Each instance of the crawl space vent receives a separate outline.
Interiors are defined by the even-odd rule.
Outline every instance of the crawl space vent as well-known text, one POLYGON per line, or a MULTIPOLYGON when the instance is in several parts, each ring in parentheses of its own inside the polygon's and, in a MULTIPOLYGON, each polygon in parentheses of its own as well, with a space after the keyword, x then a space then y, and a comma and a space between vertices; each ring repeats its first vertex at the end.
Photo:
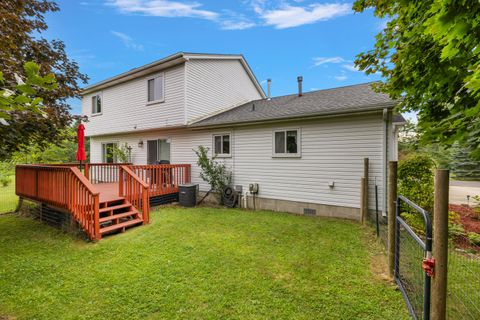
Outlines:
POLYGON ((307 215, 316 215, 316 211, 315 209, 305 208, 304 209, 304 214, 307 215))

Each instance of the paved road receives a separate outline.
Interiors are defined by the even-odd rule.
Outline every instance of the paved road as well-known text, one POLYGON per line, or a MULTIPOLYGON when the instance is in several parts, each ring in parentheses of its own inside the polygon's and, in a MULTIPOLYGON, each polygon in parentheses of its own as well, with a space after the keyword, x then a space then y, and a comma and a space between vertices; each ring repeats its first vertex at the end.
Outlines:
MULTIPOLYGON (((467 204, 467 195, 470 195, 472 197, 476 195, 480 195, 480 181, 450 181, 449 198, 449 202, 453 204, 467 204)), ((470 203, 471 205, 473 200, 470 197, 470 203)))

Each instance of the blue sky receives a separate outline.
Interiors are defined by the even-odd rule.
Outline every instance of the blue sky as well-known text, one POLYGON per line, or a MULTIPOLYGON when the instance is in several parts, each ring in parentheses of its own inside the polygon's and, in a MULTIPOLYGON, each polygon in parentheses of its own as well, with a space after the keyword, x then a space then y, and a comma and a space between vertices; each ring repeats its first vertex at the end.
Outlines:
MULTIPOLYGON (((375 36, 385 23, 374 17, 371 10, 361 14, 354 14, 351 9, 352 3, 344 1, 296 0, 240 0, 222 1, 200 0, 86 0, 80 1, 56 0, 62 11, 47 15, 48 30, 44 35, 50 39, 56 38, 65 41, 68 55, 79 63, 81 71, 89 75, 91 84, 174 53, 180 51, 214 53, 240 53, 244 55, 259 80, 265 88, 267 78, 272 78, 272 96, 296 92, 296 76, 303 75, 305 91, 336 87, 381 79, 376 75, 367 76, 353 67, 353 61, 357 53, 373 48, 375 36)), ((80 100, 71 100, 73 113, 80 113, 80 100)))

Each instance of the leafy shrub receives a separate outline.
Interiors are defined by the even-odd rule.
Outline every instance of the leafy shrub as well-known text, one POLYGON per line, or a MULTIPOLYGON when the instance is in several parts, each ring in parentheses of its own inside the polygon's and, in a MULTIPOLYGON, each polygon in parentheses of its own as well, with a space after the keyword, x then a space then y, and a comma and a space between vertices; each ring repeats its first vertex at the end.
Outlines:
POLYGON ((118 163, 130 163, 131 161, 131 147, 129 147, 127 143, 124 144, 119 147, 115 145, 114 146, 114 147, 107 151, 110 152, 112 152, 111 153, 118 163))
POLYGON ((467 236, 470 241, 472 245, 479 246, 480 246, 480 234, 473 232, 469 232, 467 236))
POLYGON ((421 214, 415 211, 414 212, 410 212, 406 211, 401 213, 401 216, 407 223, 417 234, 424 235, 425 233, 425 225, 423 217, 421 214))
POLYGON ((434 162, 429 156, 421 154, 416 154, 403 160, 399 161, 398 172, 398 193, 406 197, 427 211, 432 212, 434 196, 434 176, 433 174, 434 162))
POLYGON ((0 175, 0 183, 3 187, 7 187, 10 183, 11 182, 11 178, 9 176, 5 175, 0 175))
POLYGON ((225 163, 222 163, 215 161, 215 157, 210 158, 208 155, 209 148, 203 146, 199 146, 198 150, 194 150, 198 158, 197 163, 201 170, 200 177, 206 182, 210 185, 211 189, 207 194, 207 195, 212 191, 216 192, 219 197, 219 202, 222 203, 222 198, 221 196, 225 187, 229 186, 231 182, 231 173, 227 169, 225 163))
POLYGON ((448 229, 449 234, 449 238, 452 239, 461 238, 466 236, 466 233, 464 228, 463 225, 459 224, 452 223, 450 224, 449 225, 449 231, 448 229))

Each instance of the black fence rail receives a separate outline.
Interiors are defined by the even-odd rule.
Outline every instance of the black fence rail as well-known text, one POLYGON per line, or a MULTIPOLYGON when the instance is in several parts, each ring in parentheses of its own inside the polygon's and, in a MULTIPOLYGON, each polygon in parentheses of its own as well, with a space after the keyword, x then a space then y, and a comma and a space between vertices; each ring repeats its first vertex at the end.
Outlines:
POLYGON ((387 217, 385 208, 382 210, 380 206, 384 204, 380 202, 380 200, 378 187, 375 181, 374 188, 374 209, 370 208, 367 212, 366 216, 366 220, 369 226, 370 226, 375 230, 377 238, 379 238, 384 247, 387 248, 388 238, 388 224, 387 217))
POLYGON ((405 197, 399 196, 396 203, 396 234, 395 263, 394 278, 402 293, 406 302, 409 311, 413 319, 430 319, 431 276, 430 272, 426 270, 432 258, 432 227, 430 215, 429 213, 405 197), (402 216, 403 210, 410 213, 409 217, 413 219, 423 218, 423 230, 419 229, 418 222, 413 226, 412 221, 408 221, 402 216))

